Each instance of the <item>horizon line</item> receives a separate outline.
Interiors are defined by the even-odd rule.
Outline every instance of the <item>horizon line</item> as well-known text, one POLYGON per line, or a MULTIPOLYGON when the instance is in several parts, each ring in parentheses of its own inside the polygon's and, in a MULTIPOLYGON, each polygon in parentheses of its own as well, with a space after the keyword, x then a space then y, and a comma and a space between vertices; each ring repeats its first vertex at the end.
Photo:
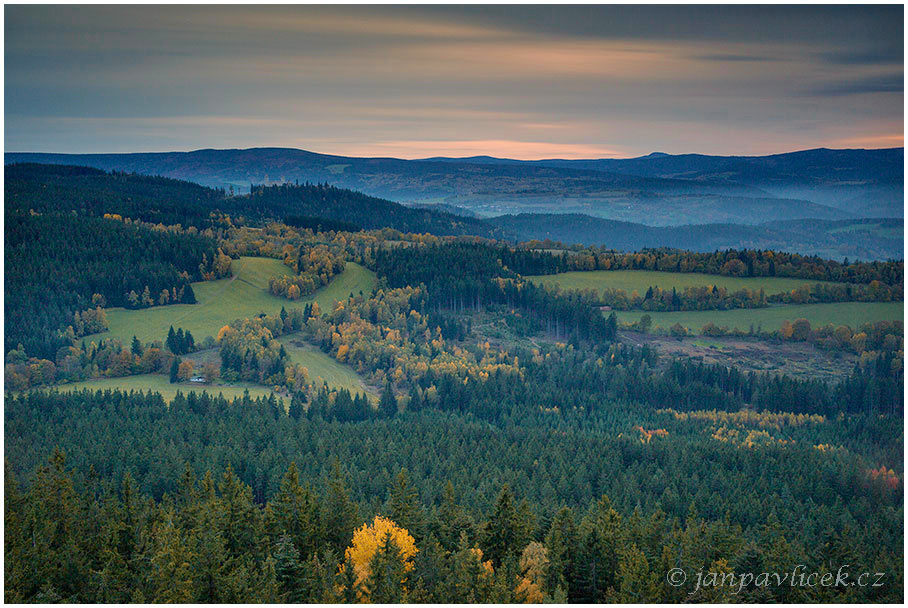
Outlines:
POLYGON ((456 160, 467 160, 479 158, 525 162, 552 161, 560 161, 577 162, 603 160, 632 160, 645 158, 651 156, 685 156, 690 155, 712 157, 741 158, 758 158, 822 150, 837 151, 869 151, 904 150, 904 145, 875 148, 859 147, 834 148, 824 146, 794 149, 766 154, 710 154, 695 152, 672 153, 657 151, 635 156, 608 156, 577 158, 568 158, 553 156, 546 156, 535 158, 523 158, 507 156, 494 156, 490 154, 477 154, 466 156, 455 156, 437 155, 412 157, 388 156, 360 156, 344 154, 317 152, 309 149, 285 146, 273 146, 263 145, 243 148, 237 147, 218 148, 206 147, 184 150, 143 151, 121 152, 65 152, 43 151, 4 151, 4 157, 9 154, 21 154, 71 156, 106 156, 152 154, 158 155, 171 154, 188 154, 209 151, 218 152, 264 150, 289 150, 327 156, 362 159, 383 159, 409 161, 456 160))

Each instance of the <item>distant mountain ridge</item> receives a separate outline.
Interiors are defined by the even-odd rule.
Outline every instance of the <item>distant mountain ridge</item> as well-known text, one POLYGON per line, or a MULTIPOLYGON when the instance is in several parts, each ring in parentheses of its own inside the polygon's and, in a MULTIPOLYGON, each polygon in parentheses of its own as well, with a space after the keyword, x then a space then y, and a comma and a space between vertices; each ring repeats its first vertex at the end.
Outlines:
POLYGON ((599 159, 577 160, 553 159, 526 161, 488 157, 472 157, 464 159, 441 157, 426 159, 432 162, 514 164, 580 169, 658 178, 730 183, 754 187, 781 198, 802 199, 847 210, 854 210, 856 214, 871 217, 899 217, 903 215, 904 148, 868 149, 837 149, 820 148, 765 156, 714 156, 698 154, 673 155, 659 152, 631 159, 599 159))
POLYGON ((86 165, 103 169, 172 177, 215 187, 248 191, 249 185, 303 182, 323 183, 364 192, 369 195, 410 204, 445 204, 461 207, 481 216, 527 213, 580 213, 608 219, 656 225, 675 225, 713 223, 757 224, 770 219, 851 219, 861 217, 898 217, 902 215, 903 150, 824 150, 765 157, 717 157, 655 153, 638 159, 616 159, 521 161, 493 158, 406 160, 387 158, 354 158, 283 148, 255 148, 242 150, 199 150, 191 152, 73 155, 33 153, 6 153, 5 162, 31 162, 86 165))
MULTIPOLYGON (((363 228, 391 227, 406 231, 469 235, 518 240, 549 239, 567 244, 597 245, 629 252, 664 246, 706 252, 730 248, 773 249, 837 259, 885 260, 903 258, 903 219, 895 218, 832 220, 778 220, 751 225, 727 222, 660 227, 596 217, 584 214, 518 214, 479 219, 469 210, 443 203, 403 205, 353 191, 318 185, 256 186, 254 195, 231 196, 192 182, 135 174, 111 174, 95 168, 62 165, 14 164, 5 166, 5 212, 73 213, 98 216, 110 212, 155 223, 193 225, 201 228, 209 225, 211 212, 218 210, 233 217, 256 221, 301 216, 352 223, 363 228)), ((696 200, 681 211, 696 212, 696 200)), ((762 199, 746 199, 752 208, 762 199)))
POLYGON ((729 224, 710 224, 657 227, 574 214, 521 214, 501 216, 485 220, 508 233, 516 235, 519 240, 551 240, 569 245, 576 244, 601 246, 622 251, 637 251, 647 248, 665 247, 707 252, 729 249, 767 249, 819 256, 826 259, 877 260, 904 259, 903 220, 899 218, 880 218, 853 220, 801 220, 773 221, 755 225, 729 224))

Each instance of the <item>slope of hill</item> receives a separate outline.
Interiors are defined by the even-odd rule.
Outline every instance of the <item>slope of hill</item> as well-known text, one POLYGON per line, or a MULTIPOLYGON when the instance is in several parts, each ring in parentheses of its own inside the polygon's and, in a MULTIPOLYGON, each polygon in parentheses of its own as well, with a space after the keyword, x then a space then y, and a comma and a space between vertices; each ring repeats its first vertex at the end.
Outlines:
POLYGON ((523 165, 590 170, 654 178, 689 180, 693 182, 723 183, 743 185, 762 190, 778 197, 802 199, 847 210, 868 217, 901 217, 903 213, 904 148, 861 150, 816 149, 758 157, 734 156, 712 156, 697 154, 672 155, 660 153, 629 159, 615 159, 518 161, 488 157, 474 157, 461 159, 445 158, 427 159, 434 162, 503 165, 523 165))
POLYGON ((300 182, 326 183, 397 201, 419 203, 443 203, 464 207, 484 216, 526 212, 565 213, 586 213, 600 217, 662 225, 717 222, 756 223, 770 217, 785 219, 805 218, 840 219, 852 217, 851 213, 807 201, 782 198, 752 185, 718 176, 680 179, 663 176, 635 175, 628 171, 606 171, 601 168, 551 166, 513 161, 495 163, 414 161, 385 158, 356 158, 317 154, 296 149, 259 148, 242 150, 200 150, 192 152, 80 155, 7 153, 6 161, 77 164, 100 168, 191 180, 207 186, 248 191, 251 184, 278 184, 300 182))
POLYGON ((403 205, 345 189, 311 184, 255 187, 252 195, 228 196, 225 192, 182 180, 133 174, 111 173, 88 167, 24 163, 5 166, 5 201, 9 209, 45 213, 77 213, 81 215, 98 216, 111 213, 155 223, 206 226, 210 221, 211 212, 217 211, 254 222, 291 216, 313 216, 349 222, 365 228, 391 227, 406 232, 430 232, 441 235, 466 234, 500 238, 501 231, 476 219, 430 209, 412 209, 403 205))
POLYGON ((375 284, 375 274, 352 262, 324 288, 302 300, 290 301, 268 293, 268 282, 273 277, 290 273, 290 269, 278 260, 270 258, 243 257, 232 262, 233 274, 232 278, 192 283, 198 303, 191 305, 178 304, 130 310, 119 307, 108 309, 109 330, 91 337, 98 342, 106 338, 117 338, 127 345, 135 335, 144 343, 165 339, 170 325, 191 331, 198 341, 208 336, 215 337, 222 326, 240 318, 251 317, 258 314, 277 314, 282 308, 302 310, 305 304, 315 301, 325 310, 331 310, 336 300, 343 300, 349 293, 370 292, 375 284))
POLYGON ((903 258, 903 219, 870 219, 835 221, 805 220, 777 221, 756 225, 726 224, 712 224, 659 227, 609 220, 578 214, 521 214, 500 216, 486 220, 524 240, 547 238, 567 244, 602 245, 622 251, 634 251, 646 248, 668 247, 707 252, 729 248, 772 249, 836 259, 886 260, 903 258))

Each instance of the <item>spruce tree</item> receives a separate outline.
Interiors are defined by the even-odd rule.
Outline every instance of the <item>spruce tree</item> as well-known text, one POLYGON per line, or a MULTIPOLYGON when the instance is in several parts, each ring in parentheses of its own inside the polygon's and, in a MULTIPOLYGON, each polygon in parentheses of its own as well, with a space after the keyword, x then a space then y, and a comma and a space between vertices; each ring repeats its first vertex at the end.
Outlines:
POLYGON ((518 545, 520 539, 523 535, 521 530, 518 512, 509 485, 505 484, 500 492, 489 518, 483 527, 482 544, 486 557, 491 560, 496 567, 500 565, 509 552, 517 552, 522 551, 523 547, 518 545))
POLYGON ((403 602, 405 598, 405 589, 404 585, 407 573, 400 550, 393 540, 390 531, 380 543, 369 564, 369 575, 366 579, 364 585, 369 601, 374 604, 398 604, 403 602))
POLYGON ((379 407, 379 411, 386 417, 392 417, 396 415, 398 410, 397 400, 393 392, 390 381, 386 383, 386 384, 380 398, 379 407))
POLYGON ((410 483, 406 469, 402 469, 395 478, 390 489, 389 505, 390 509, 389 514, 391 519, 403 528, 407 529, 418 543, 422 538, 422 517, 418 491, 410 483))
POLYGON ((132 344, 131 349, 132 354, 137 357, 141 357, 143 353, 143 349, 141 343, 136 336, 133 336, 132 344))
POLYGON ((335 459, 332 466, 332 474, 327 486, 321 512, 321 519, 323 530, 323 538, 333 550, 339 554, 343 552, 352 537, 352 533, 358 519, 358 507, 350 498, 343 473, 339 462, 335 459))

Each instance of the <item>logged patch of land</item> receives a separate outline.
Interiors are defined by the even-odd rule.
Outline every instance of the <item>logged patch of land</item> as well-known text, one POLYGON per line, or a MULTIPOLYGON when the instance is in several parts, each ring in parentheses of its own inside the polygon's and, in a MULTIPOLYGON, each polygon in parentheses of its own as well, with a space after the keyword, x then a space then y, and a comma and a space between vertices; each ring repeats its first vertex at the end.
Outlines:
POLYGON ((86 339, 97 341, 107 338, 117 338, 127 345, 134 335, 144 342, 165 339, 170 326, 191 331, 197 343, 207 336, 215 337, 222 326, 240 318, 247 318, 260 313, 277 314, 283 306, 289 311, 294 308, 302 309, 309 302, 316 301, 322 310, 331 310, 335 301, 346 298, 350 293, 370 293, 376 282, 375 274, 356 263, 348 262, 343 273, 337 276, 324 288, 307 298, 293 301, 269 294, 268 287, 270 278, 291 273, 291 269, 275 258, 243 257, 233 262, 233 276, 228 279, 192 283, 198 304, 180 304, 135 310, 120 308, 106 309, 110 331, 90 336, 86 339))
POLYGON ((858 357, 852 353, 841 351, 824 351, 804 342, 772 342, 754 338, 716 337, 703 338, 697 337, 684 338, 654 335, 640 332, 621 331, 620 341, 637 346, 647 345, 656 349, 662 355, 669 358, 686 357, 708 364, 720 364, 730 367, 734 366, 746 372, 750 371, 785 374, 795 377, 836 381, 848 376, 853 369, 858 357))
POLYGON ((53 389, 63 392, 72 392, 86 389, 91 390, 111 390, 153 392, 160 393, 166 401, 171 402, 178 392, 185 394, 192 392, 200 393, 205 392, 214 395, 222 394, 228 400, 242 397, 247 390, 251 398, 262 397, 266 398, 273 394, 280 399, 281 395, 268 388, 246 383, 215 384, 195 384, 188 382, 171 384, 166 376, 155 374, 144 374, 133 376, 91 379, 84 381, 54 386, 53 389))
POLYGON ((698 273, 680 273, 639 270, 619 270, 613 271, 601 270, 599 271, 580 271, 546 275, 526 276, 528 280, 548 286, 558 285, 563 289, 595 290, 600 291, 609 288, 620 289, 630 293, 636 289, 642 296, 649 287, 659 287, 665 290, 674 288, 680 291, 688 287, 716 286, 725 288, 732 292, 744 289, 757 290, 763 289, 766 295, 789 292, 802 286, 816 284, 822 281, 780 277, 752 277, 744 278, 698 273))
POLYGON ((632 323, 638 321, 645 313, 650 315, 653 326, 668 328, 677 323, 698 334, 703 326, 710 322, 720 327, 736 328, 743 331, 748 331, 752 325, 754 330, 773 331, 780 329, 784 322, 804 318, 814 327, 829 325, 845 325, 857 329, 867 322, 903 320, 904 314, 904 302, 841 302, 835 303, 771 306, 767 308, 723 310, 667 312, 617 311, 618 320, 622 323, 632 323))

